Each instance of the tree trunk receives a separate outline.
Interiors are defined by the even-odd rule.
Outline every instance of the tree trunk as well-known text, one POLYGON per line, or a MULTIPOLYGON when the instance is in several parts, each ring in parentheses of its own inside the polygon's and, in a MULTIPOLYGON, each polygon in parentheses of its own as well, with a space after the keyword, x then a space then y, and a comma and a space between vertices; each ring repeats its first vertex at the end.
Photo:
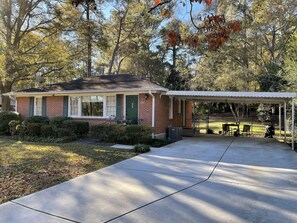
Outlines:
POLYGON ((7 96, 3 96, 2 94, 2 111, 10 111, 10 98, 7 96))
MULTIPOLYGON (((7 96, 2 95, 2 111, 10 111, 10 98, 7 96)), ((10 85, 8 86, 4 86, 1 82, 0 85, 0 90, 1 94, 2 94, 6 93, 11 92, 12 89, 10 85)))
POLYGON ((86 35, 88 35, 87 40, 88 53, 87 64, 87 75, 85 76, 90 77, 91 77, 92 61, 92 46, 91 42, 92 38, 91 35, 90 18, 90 4, 88 0, 87 3, 87 7, 86 11, 87 15, 87 30, 88 34, 86 35))

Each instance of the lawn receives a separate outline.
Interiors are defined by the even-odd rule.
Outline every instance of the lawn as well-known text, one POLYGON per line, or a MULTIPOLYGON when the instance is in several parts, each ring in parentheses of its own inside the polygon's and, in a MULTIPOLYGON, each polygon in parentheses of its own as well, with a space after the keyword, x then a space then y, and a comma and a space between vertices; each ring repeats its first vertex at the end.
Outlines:
POLYGON ((49 187, 78 176, 102 168, 131 157, 138 155, 131 151, 88 145, 66 144, 55 144, 33 143, 16 141, 5 138, 0 138, 0 203, 2 203, 49 187))

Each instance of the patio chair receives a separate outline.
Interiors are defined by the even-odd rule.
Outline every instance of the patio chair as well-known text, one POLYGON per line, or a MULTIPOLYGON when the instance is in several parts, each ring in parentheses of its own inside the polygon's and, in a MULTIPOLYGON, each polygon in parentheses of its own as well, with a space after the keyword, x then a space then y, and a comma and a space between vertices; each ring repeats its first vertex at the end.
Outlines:
POLYGON ((222 130, 223 134, 227 134, 231 135, 230 127, 229 124, 222 124, 222 130))
POLYGON ((242 135, 246 134, 244 135, 249 136, 251 135, 250 128, 251 130, 251 126, 249 125, 245 125, 243 126, 242 135))

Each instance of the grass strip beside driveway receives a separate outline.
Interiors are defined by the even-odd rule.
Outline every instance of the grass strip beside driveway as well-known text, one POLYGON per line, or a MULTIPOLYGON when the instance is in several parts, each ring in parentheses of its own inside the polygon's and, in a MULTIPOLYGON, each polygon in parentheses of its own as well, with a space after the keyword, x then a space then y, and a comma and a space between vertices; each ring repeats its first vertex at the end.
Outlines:
POLYGON ((71 144, 53 144, 22 142, 4 138, 0 138, 0 203, 15 199, 60 183, 69 180, 73 178, 113 164, 138 154, 131 151, 109 148, 100 146, 71 144))

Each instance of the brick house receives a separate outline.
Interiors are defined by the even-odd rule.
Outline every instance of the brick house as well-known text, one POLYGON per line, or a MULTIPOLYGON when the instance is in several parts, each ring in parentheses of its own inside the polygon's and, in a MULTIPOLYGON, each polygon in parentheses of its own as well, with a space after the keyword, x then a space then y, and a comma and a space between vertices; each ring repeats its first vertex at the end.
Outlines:
POLYGON ((166 95, 168 89, 131 75, 106 75, 94 77, 78 79, 73 81, 44 86, 45 87, 39 89, 35 88, 27 89, 12 93, 16 98, 16 111, 20 113, 24 119, 36 115, 46 116, 50 118, 57 116, 65 116, 72 117, 78 120, 88 121, 91 125, 94 124, 125 122, 133 124, 140 124, 153 127, 155 135, 160 136, 164 135, 168 126, 183 127, 191 128, 192 122, 192 105, 191 101, 182 100, 166 95))

